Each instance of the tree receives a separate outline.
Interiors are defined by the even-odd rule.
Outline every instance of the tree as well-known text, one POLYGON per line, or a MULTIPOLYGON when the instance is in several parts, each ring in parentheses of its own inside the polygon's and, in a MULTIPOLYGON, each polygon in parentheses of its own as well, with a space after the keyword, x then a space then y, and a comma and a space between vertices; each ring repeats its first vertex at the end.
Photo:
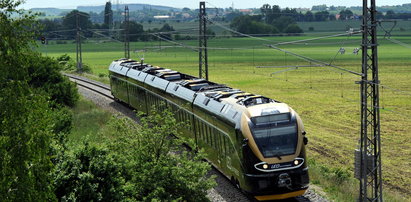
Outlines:
MULTIPOLYGON (((146 38, 144 34, 145 33, 144 30, 143 25, 140 24, 134 21, 129 21, 129 32, 130 36, 129 37, 130 41, 141 41, 145 39, 146 38)), ((123 30, 122 38, 124 39, 125 33, 126 24, 123 22, 121 25, 121 27, 123 30)))
POLYGON ((314 21, 314 16, 312 12, 311 11, 307 11, 305 15, 305 21, 309 22, 314 21))
POLYGON ((267 23, 268 25, 269 21, 269 17, 272 11, 271 8, 272 7, 268 4, 264 4, 260 9, 262 14, 264 17, 265 23, 267 23))
POLYGON ((43 27, 42 31, 44 32, 43 36, 45 36, 47 38, 59 38, 62 37, 52 32, 61 29, 61 22, 60 24, 57 20, 43 19, 44 20, 39 20, 39 22, 43 27))
POLYGON ((59 200, 68 201, 121 201, 124 197, 125 182, 121 171, 125 169, 124 164, 117 163, 110 151, 106 148, 100 146, 90 145, 90 143, 85 142, 79 147, 74 149, 74 152, 64 152, 59 155, 56 172, 54 174, 55 181, 56 195, 59 200))
MULTIPOLYGON (((91 23, 89 14, 82 12, 81 12, 77 10, 73 10, 63 17, 62 25, 67 29, 73 30, 74 31, 67 32, 70 36, 74 38, 76 34, 77 24, 77 22, 80 30, 85 30, 92 27, 92 21, 91 23)), ((89 34, 85 36, 91 36, 91 33, 87 33, 89 34)))
POLYGON ((115 118, 110 126, 113 127, 113 134, 106 135, 119 137, 114 141, 110 141, 110 149, 116 152, 116 159, 125 163, 127 167, 125 177, 126 182, 128 189, 125 194, 127 199, 141 201, 172 201, 176 200, 187 201, 207 201, 206 195, 208 189, 215 185, 214 180, 206 175, 210 168, 209 164, 203 161, 204 155, 202 150, 197 151, 183 148, 182 145, 183 142, 195 149, 194 141, 182 138, 177 129, 185 126, 181 123, 178 123, 169 109, 163 105, 152 108, 148 116, 141 117, 141 127, 137 127, 127 118, 115 118), (181 138, 176 138, 169 135, 172 134, 181 138))
POLYGON ((166 23, 160 28, 159 32, 163 32, 165 33, 161 33, 160 36, 163 38, 170 40, 172 40, 172 36, 170 32, 175 31, 174 28, 167 23, 166 23))
POLYGON ((54 102, 53 104, 58 105, 73 107, 79 98, 75 84, 69 81, 69 79, 60 74, 61 68, 57 62, 57 61, 48 57, 43 57, 38 53, 34 53, 27 56, 26 60, 31 61, 27 69, 29 77, 27 81, 29 85, 33 88, 38 89, 44 92, 46 96, 49 96, 50 100, 54 102))
POLYGON ((396 17, 396 15, 394 11, 392 10, 390 10, 386 12, 385 18, 388 19, 395 19, 396 17))
POLYGON ((278 33, 278 30, 274 27, 270 25, 260 22, 257 20, 258 18, 247 15, 243 16, 241 16, 234 19, 230 25, 230 27, 231 27, 235 29, 239 32, 247 34, 267 34, 278 33))
POLYGON ((77 10, 74 10, 70 12, 65 16, 63 17, 63 21, 62 23, 65 28, 70 29, 76 29, 77 27, 77 19, 78 17, 78 22, 79 28, 83 29, 83 30, 91 27, 92 23, 91 23, 89 14, 84 12, 81 12, 77 10))
POLYGON ((27 82, 29 76, 28 71, 28 67, 32 61, 26 59, 32 52, 30 48, 36 44, 33 40, 37 35, 34 30, 38 26, 35 20, 35 15, 29 14, 22 10, 15 9, 21 5, 22 1, 3 1, 0 5, 0 39, 0 72, 0 124, 0 195, 2 201, 47 201, 55 199, 49 174, 53 168, 49 154, 51 138, 53 131, 53 121, 46 97, 34 93, 27 82))
MULTIPOLYGON (((0 196, 2 201, 51 201, 55 200, 50 172, 54 169, 51 159, 52 143, 57 133, 63 133, 69 130, 71 123, 70 115, 56 106, 51 104, 59 102, 50 99, 50 94, 41 85, 35 86, 36 81, 43 84, 49 82, 40 80, 56 76, 60 71, 45 71, 41 68, 48 59, 41 58, 40 54, 35 53, 31 48, 37 45, 34 40, 39 34, 35 31, 39 26, 35 19, 35 15, 16 9, 23 1, 3 1, 0 5, 0 51, 0 105, 0 196), (43 74, 47 74, 46 78, 43 74)), ((61 80, 51 80, 52 84, 51 88, 64 91, 65 87, 60 88, 61 80)))
POLYGON ((314 14, 315 21, 327 21, 329 19, 329 15, 330 15, 328 11, 321 11, 314 14))
POLYGON ((107 2, 106 3, 104 13, 104 25, 108 28, 110 28, 112 26, 113 22, 113 15, 112 6, 110 1, 109 1, 107 2))
POLYGON ((275 19, 272 23, 273 26, 277 28, 280 32, 285 32, 285 30, 289 25, 294 24, 295 24, 295 22, 293 18, 288 16, 282 16, 277 19, 275 19))
POLYGON ((353 12, 351 10, 347 9, 343 10, 342 10, 338 13, 340 14, 340 18, 338 19, 342 20, 346 20, 350 19, 353 15, 353 12))
POLYGON ((303 33, 303 30, 296 24, 291 24, 287 26, 284 31, 286 33, 303 33))

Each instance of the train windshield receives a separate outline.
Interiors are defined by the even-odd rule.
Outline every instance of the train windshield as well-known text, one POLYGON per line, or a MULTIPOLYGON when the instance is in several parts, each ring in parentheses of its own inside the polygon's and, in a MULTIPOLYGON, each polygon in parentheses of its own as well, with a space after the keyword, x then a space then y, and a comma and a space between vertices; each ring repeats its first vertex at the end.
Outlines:
POLYGON ((294 154, 296 149, 297 141, 297 126, 295 122, 291 124, 279 124, 271 125, 267 127, 254 127, 252 130, 253 135, 258 146, 264 157, 268 158, 269 157, 278 157, 286 155, 294 154))

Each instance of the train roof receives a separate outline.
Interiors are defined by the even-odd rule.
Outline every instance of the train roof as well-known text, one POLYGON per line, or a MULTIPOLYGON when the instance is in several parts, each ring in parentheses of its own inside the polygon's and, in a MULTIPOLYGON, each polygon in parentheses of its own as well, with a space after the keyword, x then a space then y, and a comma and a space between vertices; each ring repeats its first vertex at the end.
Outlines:
POLYGON ((225 85, 212 82, 189 75, 180 72, 143 63, 128 59, 120 59, 112 62, 109 68, 110 71, 123 76, 134 79, 178 97, 192 103, 197 106, 217 115, 236 125, 238 125, 240 121, 242 112, 243 112, 250 107, 264 104, 275 103, 281 103, 277 101, 263 96, 245 92, 240 90, 229 87, 225 85))

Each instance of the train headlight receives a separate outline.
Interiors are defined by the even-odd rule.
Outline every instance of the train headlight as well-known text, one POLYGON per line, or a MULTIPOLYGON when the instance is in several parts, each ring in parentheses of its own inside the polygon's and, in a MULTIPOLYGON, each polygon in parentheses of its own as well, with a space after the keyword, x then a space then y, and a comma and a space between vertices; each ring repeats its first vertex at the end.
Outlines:
POLYGON ((298 160, 294 160, 294 165, 298 165, 299 163, 299 161, 298 160))
POLYGON ((263 167, 264 169, 268 169, 268 164, 264 164, 263 167))

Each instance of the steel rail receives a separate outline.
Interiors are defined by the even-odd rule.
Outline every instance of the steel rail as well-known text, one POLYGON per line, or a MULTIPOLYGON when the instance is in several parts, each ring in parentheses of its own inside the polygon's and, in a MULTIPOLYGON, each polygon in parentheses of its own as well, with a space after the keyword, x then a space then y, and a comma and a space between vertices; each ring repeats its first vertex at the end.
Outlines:
POLYGON ((94 81, 90 81, 90 80, 83 77, 78 76, 70 74, 64 73, 62 74, 65 76, 66 76, 71 79, 78 85, 82 87, 97 93, 113 100, 115 100, 115 98, 110 94, 102 92, 98 89, 89 86, 91 85, 108 91, 111 92, 111 88, 103 84, 98 83, 94 81), (82 82, 84 83, 81 83, 82 82), (84 84, 85 83, 87 84, 84 84))

